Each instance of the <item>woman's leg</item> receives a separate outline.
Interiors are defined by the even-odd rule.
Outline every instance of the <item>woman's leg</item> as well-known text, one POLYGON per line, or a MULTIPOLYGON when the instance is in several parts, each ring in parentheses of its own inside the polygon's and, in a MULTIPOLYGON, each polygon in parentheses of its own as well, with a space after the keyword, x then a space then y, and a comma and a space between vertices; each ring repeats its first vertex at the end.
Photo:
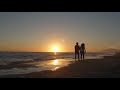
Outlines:
POLYGON ((83 53, 83 61, 84 59, 84 51, 83 53))
POLYGON ((82 55, 82 60, 84 60, 84 52, 82 52, 81 57, 82 55))
POLYGON ((81 61, 82 59, 82 52, 80 52, 81 56, 81 61))

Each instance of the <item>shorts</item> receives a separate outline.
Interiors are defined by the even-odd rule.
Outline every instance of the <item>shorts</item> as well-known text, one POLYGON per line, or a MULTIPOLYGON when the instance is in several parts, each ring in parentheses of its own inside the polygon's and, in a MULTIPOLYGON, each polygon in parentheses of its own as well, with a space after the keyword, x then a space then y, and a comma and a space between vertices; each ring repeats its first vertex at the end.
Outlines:
POLYGON ((79 54, 79 52, 75 52, 75 54, 79 54))

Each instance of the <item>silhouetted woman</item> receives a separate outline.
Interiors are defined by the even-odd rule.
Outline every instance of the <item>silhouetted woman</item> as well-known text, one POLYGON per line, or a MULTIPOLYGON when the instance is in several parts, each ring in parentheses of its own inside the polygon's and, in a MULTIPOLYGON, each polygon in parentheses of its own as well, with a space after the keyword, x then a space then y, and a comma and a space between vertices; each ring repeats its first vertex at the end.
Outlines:
POLYGON ((86 52, 85 45, 86 44, 82 43, 80 49, 81 56, 81 60, 84 60, 84 56, 86 52))

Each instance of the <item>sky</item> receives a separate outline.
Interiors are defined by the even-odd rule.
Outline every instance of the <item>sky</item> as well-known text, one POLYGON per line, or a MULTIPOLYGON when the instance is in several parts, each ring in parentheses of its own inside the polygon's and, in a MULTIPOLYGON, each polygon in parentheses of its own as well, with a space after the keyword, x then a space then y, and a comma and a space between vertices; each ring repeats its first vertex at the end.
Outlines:
POLYGON ((0 51, 4 51, 31 52, 51 52, 54 47, 58 48, 60 52, 72 52, 74 51, 74 47, 77 41, 78 42, 80 46, 81 43, 85 43, 86 47, 86 51, 92 52, 97 51, 99 51, 108 48, 114 48, 119 49, 120 47, 120 41, 119 43, 120 35, 120 12, 0 12, 0 51))

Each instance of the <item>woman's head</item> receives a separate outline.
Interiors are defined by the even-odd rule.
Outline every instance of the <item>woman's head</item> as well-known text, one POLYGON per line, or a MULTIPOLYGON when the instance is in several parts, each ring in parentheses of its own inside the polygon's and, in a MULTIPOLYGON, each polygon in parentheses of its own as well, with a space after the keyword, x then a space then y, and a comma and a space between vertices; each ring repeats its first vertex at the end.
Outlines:
POLYGON ((82 42, 81 47, 85 47, 85 44, 83 43, 82 42))

